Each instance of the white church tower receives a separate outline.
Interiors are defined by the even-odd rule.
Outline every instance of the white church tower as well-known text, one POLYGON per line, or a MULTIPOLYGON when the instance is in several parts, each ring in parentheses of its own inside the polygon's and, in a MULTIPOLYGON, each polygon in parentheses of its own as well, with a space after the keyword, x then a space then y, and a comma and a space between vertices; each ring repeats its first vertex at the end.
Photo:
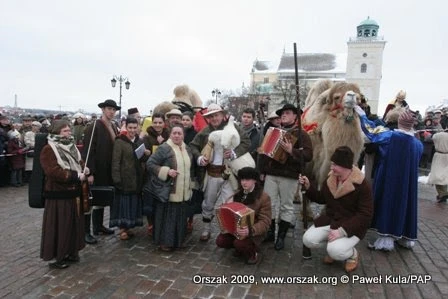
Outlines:
POLYGON ((346 81, 350 83, 357 83, 365 96, 368 100, 372 113, 378 114, 378 106, 380 87, 380 83, 382 76, 382 71, 383 53, 386 42, 383 37, 378 35, 379 26, 377 22, 369 18, 360 23, 357 27, 357 37, 351 37, 347 43, 348 47, 346 74, 346 81))

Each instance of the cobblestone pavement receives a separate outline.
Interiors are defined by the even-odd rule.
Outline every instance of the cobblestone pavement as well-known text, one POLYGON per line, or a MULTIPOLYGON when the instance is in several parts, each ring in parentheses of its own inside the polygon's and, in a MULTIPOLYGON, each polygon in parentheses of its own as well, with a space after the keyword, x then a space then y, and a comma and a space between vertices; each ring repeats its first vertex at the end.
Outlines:
MULTIPOLYGON (((253 266, 246 265, 229 250, 217 248, 213 240, 205 243, 198 241, 202 224, 199 215, 195 219, 195 230, 189 235, 186 249, 169 253, 159 251, 146 235, 146 228, 137 228, 135 237, 128 241, 120 241, 117 235, 101 237, 98 245, 88 246, 81 252, 81 262, 63 270, 52 270, 39 257, 42 217, 43 209, 29 209, 27 201, 27 187, 15 188, 0 188, 1 243, 0 248, 0 297, 17 298, 178 298, 351 298, 437 298, 448 297, 448 229, 448 205, 435 203, 435 191, 433 186, 419 185, 419 241, 413 251, 401 249, 388 253, 369 251, 366 243, 375 236, 371 231, 357 247, 361 255, 361 265, 349 278, 350 282, 345 284, 340 281, 345 279, 342 262, 329 266, 322 263, 324 250, 313 250, 313 259, 304 261, 302 257, 301 223, 296 223, 296 228, 288 233, 285 250, 275 251, 272 243, 262 246, 263 262, 253 266), (325 284, 268 284, 261 281, 262 276, 313 276, 330 280, 325 284), (194 284, 193 279, 194 275, 211 276, 223 276, 230 280, 232 274, 239 280, 256 278, 257 284, 233 284, 229 281, 221 284, 194 284), (414 274, 430 275, 431 279, 426 283, 386 283, 386 278, 413 277, 414 274), (383 283, 362 284, 351 281, 357 277, 380 277, 383 283)), ((218 232, 215 225, 214 238, 218 232)))

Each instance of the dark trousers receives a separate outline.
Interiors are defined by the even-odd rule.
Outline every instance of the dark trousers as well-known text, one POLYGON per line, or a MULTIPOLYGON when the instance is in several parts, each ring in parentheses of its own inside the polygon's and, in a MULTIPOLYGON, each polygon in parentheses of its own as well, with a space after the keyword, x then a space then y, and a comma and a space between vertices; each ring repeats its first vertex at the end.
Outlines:
POLYGON ((223 233, 219 234, 216 240, 216 244, 218 247, 225 248, 234 248, 243 255, 244 255, 244 257, 248 259, 254 256, 257 250, 257 247, 251 238, 247 238, 243 240, 241 240, 237 239, 234 235, 230 234, 221 234, 223 233))
POLYGON ((22 180, 22 173, 23 169, 12 169, 11 172, 10 179, 11 177, 10 184, 14 186, 18 185, 22 185, 23 181, 22 180))

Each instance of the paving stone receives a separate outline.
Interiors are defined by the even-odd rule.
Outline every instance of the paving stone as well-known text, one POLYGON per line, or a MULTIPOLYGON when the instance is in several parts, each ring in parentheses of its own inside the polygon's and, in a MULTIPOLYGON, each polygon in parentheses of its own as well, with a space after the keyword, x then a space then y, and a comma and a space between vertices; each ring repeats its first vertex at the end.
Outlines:
MULTIPOLYGON (((213 238, 208 242, 198 242, 203 223, 199 214, 195 219, 195 230, 187 238, 187 249, 167 253, 161 252, 147 236, 145 227, 135 228, 136 237, 126 242, 120 241, 117 235, 99 237, 99 244, 86 246, 80 253, 81 262, 63 270, 50 270, 47 263, 39 260, 40 233, 43 210, 29 208, 27 204, 27 189, 0 188, 4 200, 0 200, 0 219, 5 232, 7 237, 11 242, 2 242, 0 268, 0 297, 17 298, 157 298, 291 298, 433 298, 448 297, 448 205, 439 206, 434 204, 434 187, 423 186, 419 191, 419 241, 413 250, 398 249, 388 253, 367 250, 367 242, 377 236, 372 230, 356 247, 361 255, 361 266, 352 274, 361 276, 425 274, 432 274, 432 281, 425 285, 347 284, 327 285, 293 284, 260 284, 260 276, 331 276, 339 278, 345 274, 341 261, 329 266, 322 263, 325 252, 324 248, 312 250, 312 260, 302 260, 302 242, 303 229, 300 222, 296 221, 296 229, 288 231, 285 250, 276 251, 272 243, 263 243, 260 249, 263 254, 263 261, 257 265, 246 265, 243 260, 232 256, 233 250, 218 249, 213 241, 219 232, 214 219, 213 238), (259 284, 245 284, 237 285, 227 284, 205 285, 192 283, 194 274, 207 275, 255 275, 259 284)), ((109 216, 109 209, 105 209, 105 224, 109 216)))

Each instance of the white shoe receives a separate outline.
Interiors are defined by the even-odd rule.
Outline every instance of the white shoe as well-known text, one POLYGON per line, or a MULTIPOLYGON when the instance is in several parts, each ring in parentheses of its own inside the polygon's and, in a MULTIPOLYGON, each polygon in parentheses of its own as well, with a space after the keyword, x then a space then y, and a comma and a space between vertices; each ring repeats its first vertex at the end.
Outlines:
POLYGON ((203 241, 208 241, 210 239, 211 235, 211 222, 206 223, 205 221, 204 224, 204 229, 200 237, 200 240, 203 241))
POLYGON ((370 244, 368 245, 370 249, 387 251, 391 251, 394 250, 394 238, 390 237, 380 237, 373 243, 375 244, 370 244))
POLYGON ((401 238, 402 239, 397 240, 397 244, 402 247, 409 249, 411 249, 415 246, 415 242, 413 241, 401 238))

